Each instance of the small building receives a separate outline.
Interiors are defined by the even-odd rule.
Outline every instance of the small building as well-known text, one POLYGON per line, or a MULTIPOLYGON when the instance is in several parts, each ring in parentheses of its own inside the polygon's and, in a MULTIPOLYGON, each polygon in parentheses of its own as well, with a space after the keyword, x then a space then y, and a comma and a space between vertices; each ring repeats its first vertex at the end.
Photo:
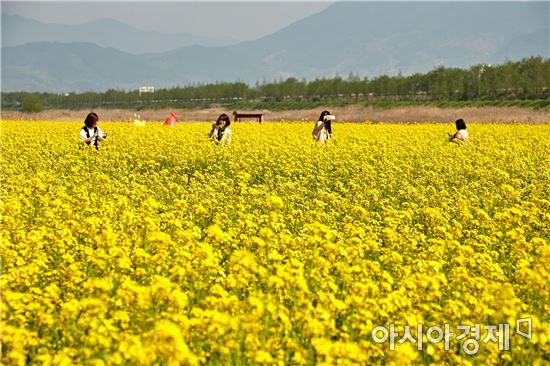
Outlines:
POLYGON ((154 93, 155 89, 153 86, 140 86, 139 89, 139 95, 141 96, 142 93, 154 93))

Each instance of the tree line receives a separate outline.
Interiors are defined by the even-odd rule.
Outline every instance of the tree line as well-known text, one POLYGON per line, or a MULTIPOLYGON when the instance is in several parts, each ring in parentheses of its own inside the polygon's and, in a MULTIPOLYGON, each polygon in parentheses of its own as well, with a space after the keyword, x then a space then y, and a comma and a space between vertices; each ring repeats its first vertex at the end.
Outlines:
POLYGON ((103 92, 66 93, 60 94, 50 93, 2 92, 2 108, 35 111, 45 108, 55 108, 70 109, 103 107, 132 108, 147 108, 208 106, 214 104, 230 104, 239 101, 280 102, 315 102, 331 100, 364 101, 396 100, 403 101, 466 101, 487 100, 550 99, 550 60, 539 57, 529 57, 515 62, 509 61, 499 65, 481 64, 472 66, 468 69, 437 67, 426 73, 418 73, 408 76, 399 75, 395 76, 383 75, 370 79, 351 73, 345 78, 338 76, 307 81, 292 77, 282 80, 258 83, 252 86, 242 82, 201 83, 157 90, 152 93, 141 93, 137 90, 117 90, 111 89, 103 92))

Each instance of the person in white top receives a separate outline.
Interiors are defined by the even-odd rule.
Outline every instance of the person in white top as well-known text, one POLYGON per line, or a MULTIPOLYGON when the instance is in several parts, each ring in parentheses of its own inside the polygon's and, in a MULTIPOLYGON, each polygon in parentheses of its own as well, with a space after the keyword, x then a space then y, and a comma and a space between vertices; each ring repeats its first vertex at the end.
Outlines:
POLYGON ((218 141, 218 132, 219 132, 222 121, 229 122, 230 124, 229 116, 224 113, 220 115, 215 123, 213 123, 208 135, 211 141, 218 141))
POLYGON ((469 136, 466 127, 466 125, 463 119, 459 119, 455 121, 455 123, 457 131, 455 134, 448 134, 448 137, 449 141, 459 144, 467 145, 469 136))
POLYGON ((97 125, 99 118, 97 114, 91 111, 87 116, 84 122, 85 126, 80 130, 79 138, 81 143, 90 146, 95 146, 96 150, 98 150, 98 141, 106 139, 108 135, 108 131, 102 131, 97 125))
POLYGON ((228 114, 223 114, 219 116, 215 127, 214 124, 209 134, 212 139, 216 139, 220 145, 224 146, 231 144, 232 135, 232 131, 228 128, 231 123, 228 114))
POLYGON ((323 143, 331 138, 331 120, 329 116, 331 116, 330 111, 324 110, 326 111, 321 112, 320 116, 318 120, 315 125, 314 129, 312 133, 315 142, 323 143))

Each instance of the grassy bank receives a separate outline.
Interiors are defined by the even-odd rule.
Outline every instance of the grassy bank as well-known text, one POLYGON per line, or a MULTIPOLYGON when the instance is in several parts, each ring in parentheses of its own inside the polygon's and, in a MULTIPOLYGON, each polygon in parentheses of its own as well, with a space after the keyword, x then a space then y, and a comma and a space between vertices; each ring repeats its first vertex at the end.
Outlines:
POLYGON ((157 110, 169 108, 189 110, 219 108, 226 110, 264 110, 275 111, 306 110, 322 108, 365 107, 371 107, 377 109, 387 109, 405 107, 415 107, 462 108, 491 107, 509 107, 526 108, 536 110, 550 110, 550 99, 524 100, 483 100, 461 101, 436 101, 414 100, 386 100, 364 101, 345 99, 336 99, 332 100, 327 100, 305 101, 301 100, 273 101, 251 100, 242 100, 224 103, 200 102, 151 103, 120 105, 107 104, 95 106, 102 108, 142 110, 157 110))
MULTIPOLYGON (((445 108, 498 107, 512 107, 527 108, 535 110, 546 110, 550 109, 550 99, 528 100, 484 100, 462 101, 436 101, 390 100, 363 101, 336 99, 338 100, 298 101, 276 101, 242 100, 233 102, 217 104, 201 102, 171 103, 158 103, 144 104, 137 107, 138 110, 173 108, 184 109, 206 109, 214 107, 219 107, 226 110, 268 110, 272 111, 305 110, 320 108, 337 108, 353 106, 364 107, 370 107, 378 109, 386 109, 402 107, 427 106, 445 108)), ((128 107, 135 110, 135 105, 128 107)))
MULTIPOLYGON (((109 102, 97 103, 91 102, 69 107, 44 105, 44 110, 65 110, 100 109, 118 109, 138 111, 170 109, 193 110, 219 108, 227 111, 240 110, 265 110, 272 111, 309 110, 323 108, 347 108, 352 107, 382 109, 387 109, 407 107, 434 107, 447 109, 487 107, 505 107, 524 108, 539 111, 550 111, 550 99, 522 100, 487 100, 451 101, 403 100, 361 100, 347 98, 349 99, 305 100, 288 100, 276 101, 254 100, 239 100, 230 102, 196 101, 158 101, 154 103, 141 103, 127 102, 113 103, 109 102)), ((4 106, 3 111, 20 111, 19 107, 4 106)))

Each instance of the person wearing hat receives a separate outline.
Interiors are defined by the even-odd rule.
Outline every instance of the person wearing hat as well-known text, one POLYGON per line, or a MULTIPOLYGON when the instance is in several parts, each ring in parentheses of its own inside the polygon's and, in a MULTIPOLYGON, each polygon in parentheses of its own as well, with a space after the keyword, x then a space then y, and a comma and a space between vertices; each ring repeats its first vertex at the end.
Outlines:
POLYGON ((221 114, 223 115, 220 115, 217 122, 215 123, 218 125, 217 132, 217 141, 223 146, 230 144, 232 136, 232 131, 228 128, 230 124, 231 123, 229 117, 225 114, 221 114))

